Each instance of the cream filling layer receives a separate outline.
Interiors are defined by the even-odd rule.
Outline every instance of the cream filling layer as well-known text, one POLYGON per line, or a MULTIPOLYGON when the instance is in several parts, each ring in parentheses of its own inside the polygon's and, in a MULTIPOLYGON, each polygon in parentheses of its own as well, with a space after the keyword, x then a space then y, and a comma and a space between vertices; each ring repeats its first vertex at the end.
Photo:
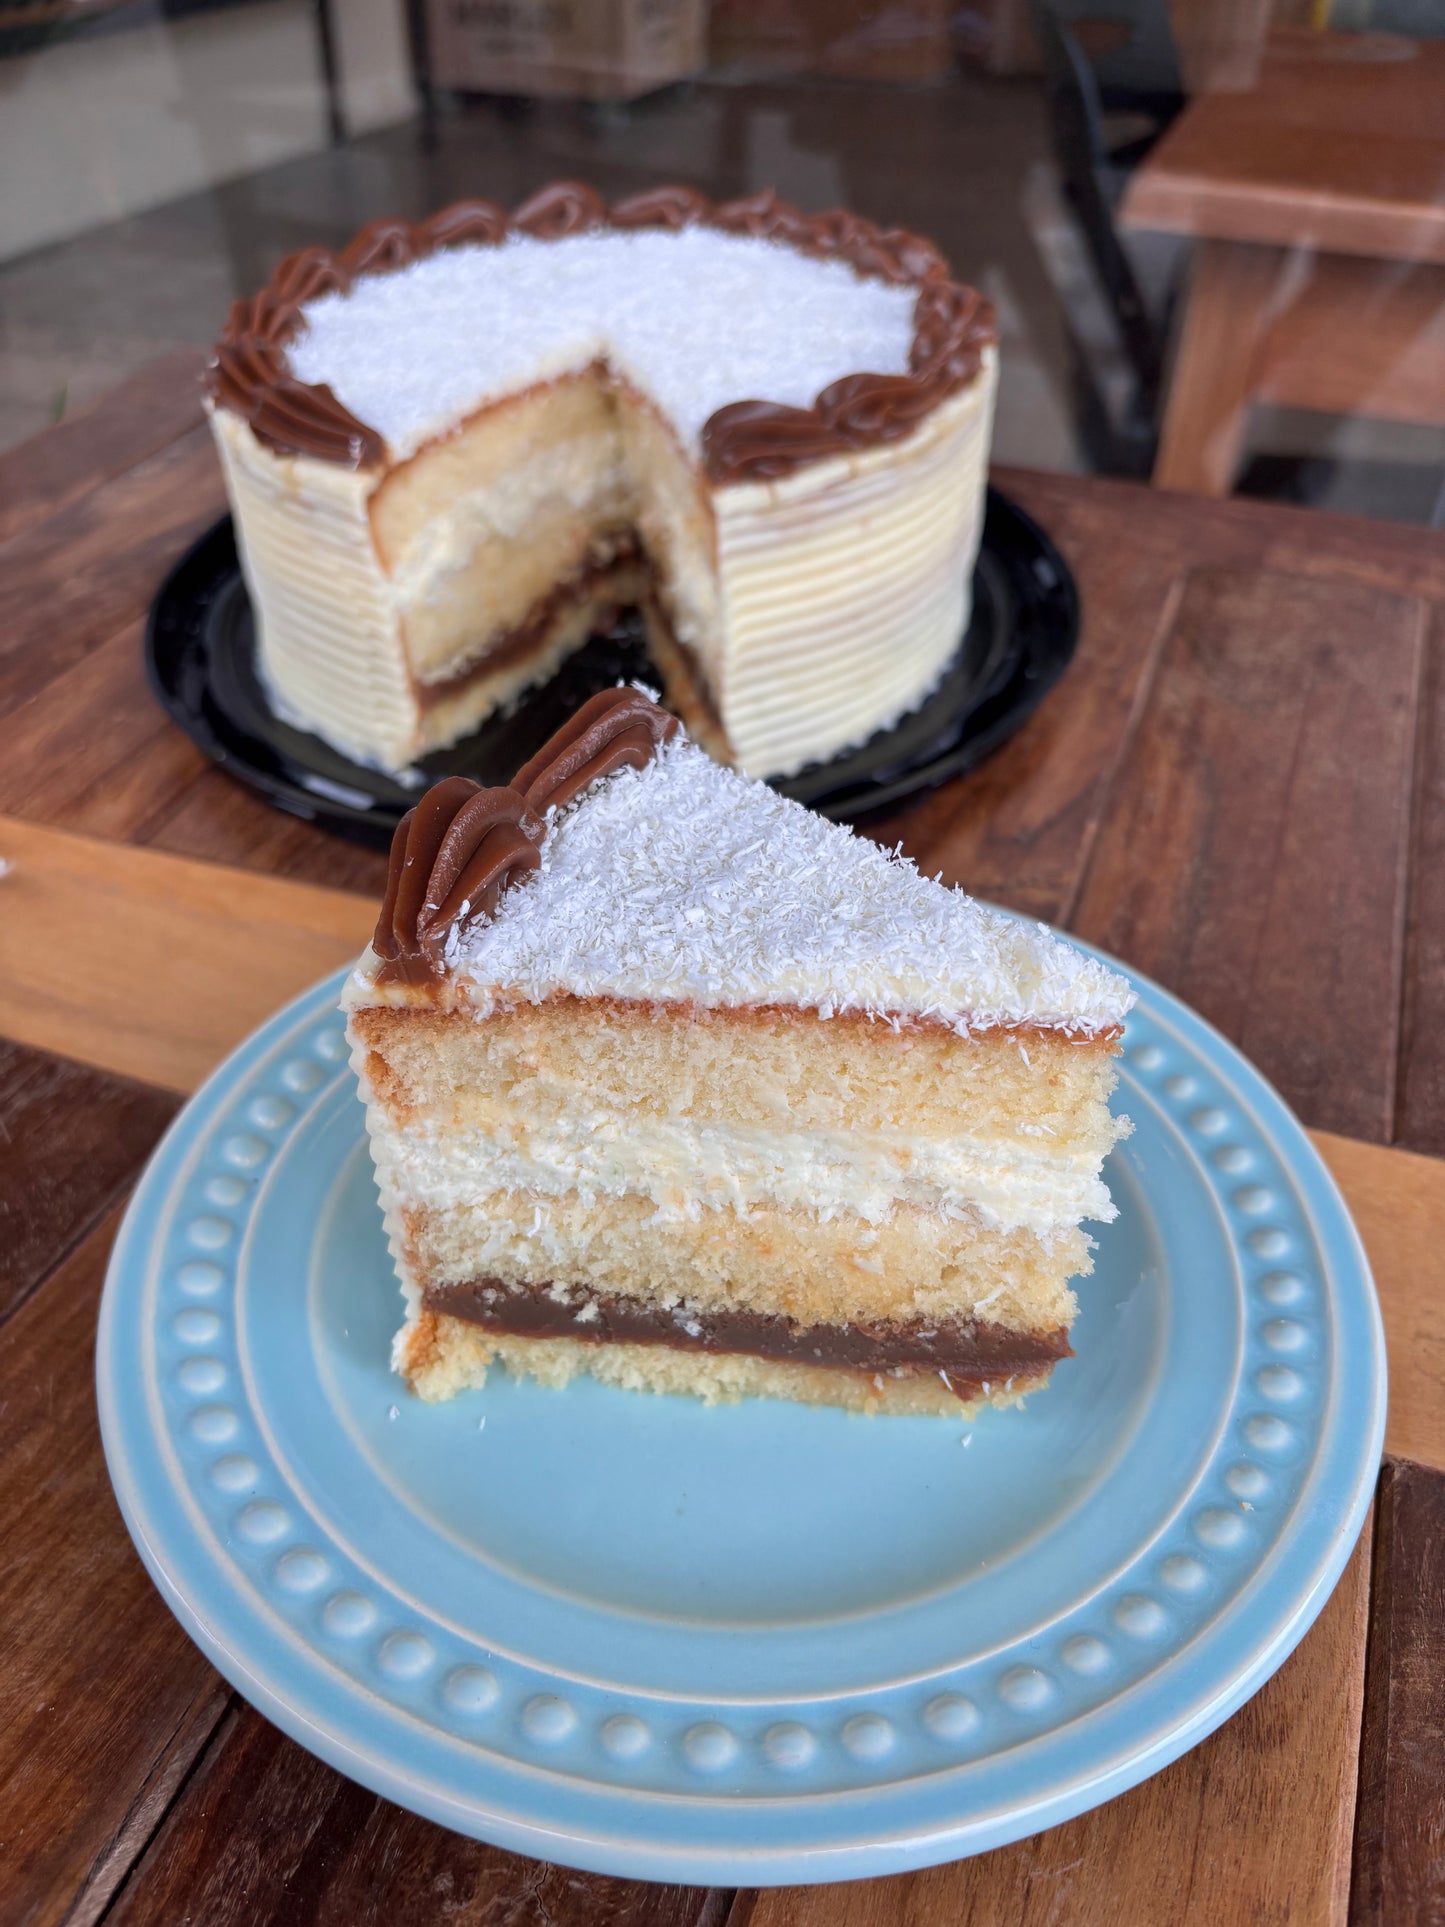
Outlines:
POLYGON ((651 1202, 660 1220, 696 1219, 706 1210, 743 1210, 760 1204, 810 1212, 823 1221, 844 1217, 885 1224, 899 1205, 952 1217, 974 1215, 991 1230, 1025 1229, 1042 1238, 1089 1218, 1110 1221, 1117 1212, 1098 1173, 1100 1150, 1096 1144, 1042 1150, 977 1143, 966 1137, 879 1137, 814 1130, 795 1131, 581 1112, 561 1117, 495 1115, 485 1128, 459 1128, 448 1122, 424 1122, 398 1128, 378 1118, 376 1136, 398 1197, 440 1210, 497 1190, 527 1190, 553 1197, 575 1192, 586 1204, 599 1197, 634 1196, 651 1202))
MULTIPOLYGON (((531 453, 508 473, 504 481, 454 497, 446 514, 435 517, 395 572, 388 586, 389 599, 398 607, 425 602, 444 588, 449 578, 468 565, 481 547, 523 543, 536 525, 572 536, 576 554, 566 558, 572 568, 587 548, 589 531, 615 527, 629 512, 632 502, 613 436, 590 435, 569 439, 531 453)), ((524 608, 515 612, 518 621, 529 612, 524 608)))

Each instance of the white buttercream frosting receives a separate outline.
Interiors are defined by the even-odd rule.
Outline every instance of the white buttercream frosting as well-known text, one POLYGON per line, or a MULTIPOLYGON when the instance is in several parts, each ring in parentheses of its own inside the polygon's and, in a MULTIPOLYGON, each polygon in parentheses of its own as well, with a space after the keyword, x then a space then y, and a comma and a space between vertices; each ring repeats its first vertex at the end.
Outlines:
MULTIPOLYGON (((957 1030, 1033 1024, 1089 1034, 1120 1025, 1135 998, 1124 978, 1038 924, 1019 922, 920 875, 910 862, 717 765, 680 735, 641 771, 623 770, 595 786, 550 823, 537 872, 505 893, 493 922, 479 922, 452 939, 448 970, 481 1009, 501 994, 538 1002, 558 993, 733 1007, 776 1005, 940 1021, 957 1030)), ((368 999, 364 976, 352 988, 355 1001, 368 999)))
POLYGON ((699 1218, 705 1210, 745 1211, 759 1204, 812 1213, 823 1221, 854 1217, 875 1225, 889 1222, 900 1205, 956 1218, 972 1215, 990 1229, 1025 1228, 1044 1239, 1084 1218, 1109 1221, 1117 1214, 1099 1174, 1096 1144, 1058 1154, 960 1137, 889 1136, 759 1127, 580 1110, 545 1122, 500 1116, 483 1129, 432 1121, 388 1132, 391 1179, 400 1195, 436 1210, 451 1210, 493 1190, 511 1189, 559 1198, 575 1193, 588 1206, 598 1198, 641 1197, 654 1205, 659 1221, 699 1218))
POLYGON ((853 372, 907 373, 917 289, 859 276, 846 262, 813 259, 783 244, 697 226, 677 232, 604 232, 544 241, 516 235, 500 246, 447 248, 392 273, 362 277, 352 289, 304 304, 305 330, 287 349, 291 369, 302 382, 328 384, 344 406, 383 435, 394 459, 402 459, 483 403, 601 358, 633 380, 671 420, 685 446, 696 454, 701 426, 720 407, 746 397, 809 408, 822 388, 853 372))

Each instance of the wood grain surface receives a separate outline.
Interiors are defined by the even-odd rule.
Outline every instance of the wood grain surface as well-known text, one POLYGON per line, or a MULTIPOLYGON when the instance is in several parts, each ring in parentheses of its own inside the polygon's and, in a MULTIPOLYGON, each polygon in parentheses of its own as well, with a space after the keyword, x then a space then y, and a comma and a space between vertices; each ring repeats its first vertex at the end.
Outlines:
POLYGON ((1319 1132, 1313 1138, 1344 1195, 1370 1259, 1385 1322, 1390 1377, 1386 1441, 1386 1453, 1445 1471, 1445 1162, 1396 1150, 1387 1150, 1319 1132))
POLYGON ((196 1921, 211 1927, 396 1927, 426 1927, 443 1920, 450 1927, 654 1927, 723 1927, 729 1896, 705 1890, 602 1878, 518 1856, 444 1831, 348 1781, 285 1738, 248 1707, 239 1705, 217 1732, 211 1747, 107 1921, 117 1927, 138 1927, 138 1923, 196 1921))
MULTIPOLYGON (((1283 406, 1437 426, 1445 419, 1445 267, 1425 264, 1391 265, 1343 255, 1315 254, 1304 260, 1279 250, 1282 278, 1253 376, 1253 396, 1283 406)), ((1236 247, 1235 253, 1270 252, 1236 247)))
POLYGON ((69 1250, 82 1239, 131 1182, 177 1106, 170 1094, 98 1073, 88 1067, 0 1039, 0 1324, 69 1250))
POLYGON ((71 835, 12 819, 0 819, 0 906, 0 1032, 175 1091, 190 1091, 218 1060, 217 1038, 238 1040, 292 996, 360 953, 376 919, 372 900, 71 835))
POLYGON ((1114 790, 1072 927, 1171 987, 1241 1047, 1312 1124, 1349 1134, 1387 1139, 1393 1121, 1411 793, 1425 610, 1419 599, 1368 585, 1232 569, 1192 571, 1180 599, 1130 761, 1114 790))
POLYGON ((1445 1474, 1400 1461, 1385 1467, 1378 1496, 1373 1601, 1353 1879, 1349 1911, 1350 1927, 1393 1927, 1394 1923, 1437 1923, 1445 1919, 1445 1474))
POLYGON ((1423 1151, 1445 1154, 1445 891, 1439 884, 1445 873, 1445 605, 1431 605, 1418 722, 1400 1040, 1396 1125, 1396 1140, 1423 1151))
POLYGON ((152 1830, 225 1704, 227 1689, 164 1606, 129 1543, 110 1489, 100 1448, 94 1393, 94 1334, 100 1289, 115 1223, 98 1228, 8 1319, 0 1346, 0 1621, 5 1633, 5 1663, 0 1668, 0 1919, 30 1927, 95 1919, 152 1830))
POLYGON ((965 782, 950 784, 864 824, 865 832, 888 845, 901 842, 923 871, 1027 914, 1066 923, 1111 784, 1132 743, 1179 593, 1177 558, 1169 544, 1156 542, 1148 522, 1126 546, 1114 541, 1109 506, 1086 493, 1053 490, 1046 478, 1004 473, 998 482, 1044 518, 1075 571, 1086 618, 1083 640, 1067 675, 1068 700, 1044 705, 1023 732, 965 782))
POLYGON ((113 1205, 175 1101, 268 1009, 358 949, 371 923, 384 860, 273 811, 207 763, 164 719, 144 686, 141 644, 148 597, 167 565, 221 509, 220 485, 187 370, 178 363, 118 390, 89 421, 0 462, 0 857, 0 1036, 0 1244, 0 1516, 6 1669, 0 1669, 0 1920, 477 1922, 489 1927, 696 1927, 938 1922, 1337 1921, 1366 1921, 1440 1918, 1438 1471, 1445 1466, 1445 1191, 1440 1164, 1383 1148, 1392 1141, 1445 1151, 1445 676, 1445 545, 1429 532, 1011 470, 996 477, 1059 541, 1083 589, 1085 623, 1076 665, 1033 722, 978 774, 867 827, 948 879, 1103 941, 1204 1007, 1282 1083, 1318 1136, 1359 1222, 1382 1288, 1393 1371, 1389 1448, 1419 1463, 1393 1472, 1382 1497, 1372 1596, 1365 1547, 1296 1655, 1218 1734, 1140 1788, 1066 1826, 979 1860, 903 1880, 756 1897, 590 1880, 453 1838, 349 1785, 229 1697, 146 1581, 109 1494, 94 1424, 91 1339, 113 1205))
POLYGON ((1261 244, 1203 237, 1195 247, 1183 320, 1175 349, 1153 478, 1158 487, 1224 496, 1234 487, 1247 438, 1251 408, 1258 403, 1429 425, 1445 421, 1445 267, 1422 263, 1386 264, 1349 255, 1299 252, 1261 244))
POLYGON ((198 348, 181 348, 160 357, 90 405, 66 416, 56 427, 0 455, 0 544, 162 449, 193 429, 201 419, 200 381, 208 355, 198 348))
POLYGON ((144 612, 161 577, 183 547, 221 513, 225 496, 208 429, 202 424, 94 490, 0 545, 0 717, 10 712, 44 684, 73 665, 144 612))
POLYGON ((169 720, 146 686, 143 663, 143 621, 135 618, 35 689, 2 725, 6 753, 0 760, 0 810, 55 828, 74 829, 119 842, 144 842, 152 825, 168 820, 187 791, 211 768, 204 756, 169 720))

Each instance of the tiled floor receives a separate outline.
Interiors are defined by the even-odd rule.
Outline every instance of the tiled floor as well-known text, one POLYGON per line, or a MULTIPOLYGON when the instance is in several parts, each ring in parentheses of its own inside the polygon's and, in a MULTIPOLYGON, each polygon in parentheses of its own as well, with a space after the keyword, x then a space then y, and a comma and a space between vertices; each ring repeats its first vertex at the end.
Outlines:
MULTIPOLYGON (((430 149, 418 124, 404 125, 189 196, 0 267, 0 447, 13 446, 174 344, 210 342, 233 296, 255 289, 283 253, 315 241, 342 244, 363 222, 387 213, 421 214, 469 192, 511 203, 550 178, 583 175, 613 195, 675 178, 723 195, 769 186, 810 209, 841 203, 936 237, 962 277, 980 284, 998 304, 1003 338, 995 447, 1000 460, 1057 469, 1088 466, 1077 429, 1070 338, 1083 344, 1106 393, 1118 393, 1123 368, 1052 172, 1042 94, 1035 83, 966 73, 933 87, 799 80, 678 87, 630 109, 593 112, 558 102, 504 112, 495 104, 453 105, 430 149)), ((1245 490, 1420 521, 1445 521, 1445 438, 1417 431, 1299 417, 1260 421, 1254 445, 1274 452, 1249 469, 1245 490)), ((1145 268, 1161 286, 1184 268, 1182 248, 1162 239, 1145 248, 1145 268)))

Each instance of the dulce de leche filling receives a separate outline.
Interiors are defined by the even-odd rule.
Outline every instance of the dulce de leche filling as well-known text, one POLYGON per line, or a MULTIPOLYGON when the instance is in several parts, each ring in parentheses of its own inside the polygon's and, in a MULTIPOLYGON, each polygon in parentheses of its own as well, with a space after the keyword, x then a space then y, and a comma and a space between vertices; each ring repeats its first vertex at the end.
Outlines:
POLYGON ((871 1374, 918 1373, 940 1376, 961 1399, 968 1400, 998 1381, 1041 1378, 1059 1360, 1073 1355, 1064 1327, 1022 1333, 982 1320, 802 1326, 781 1315, 736 1310, 698 1314, 683 1308, 669 1309, 631 1298, 542 1283, 508 1283, 492 1277, 429 1287, 422 1298, 427 1310, 469 1322, 502 1336, 571 1339, 591 1344, 659 1345, 693 1353, 744 1354, 770 1361, 871 1374))

